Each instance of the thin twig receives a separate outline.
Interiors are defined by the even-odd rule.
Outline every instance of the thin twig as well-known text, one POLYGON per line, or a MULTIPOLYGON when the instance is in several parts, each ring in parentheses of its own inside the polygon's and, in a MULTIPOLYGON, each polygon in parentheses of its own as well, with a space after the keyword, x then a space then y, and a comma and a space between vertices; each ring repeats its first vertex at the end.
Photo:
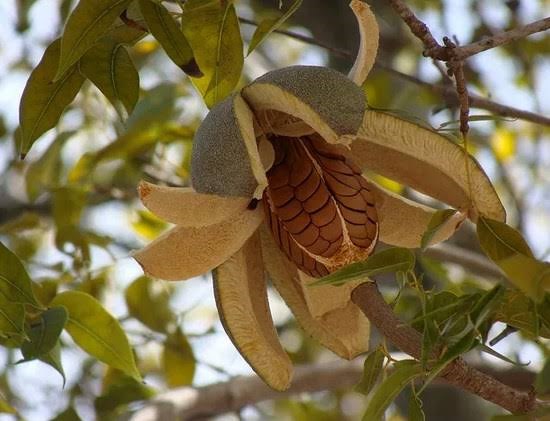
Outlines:
POLYGON ((535 33, 544 31, 550 29, 550 16, 520 27, 507 31, 499 33, 479 41, 463 46, 457 48, 454 53, 458 59, 462 60, 479 53, 498 46, 524 38, 535 33))
MULTIPOLYGON (((284 35, 311 45, 314 45, 323 48, 337 56, 345 58, 352 58, 352 54, 348 51, 343 50, 332 46, 328 44, 311 37, 307 36, 295 32, 279 29, 277 29, 272 32, 284 35)), ((242 23, 254 26, 260 25, 256 22, 247 18, 239 17, 239 21, 242 23)))
POLYGON ((434 38, 426 24, 416 17, 410 8, 401 0, 390 0, 390 4, 408 26, 413 34, 424 43, 424 56, 447 62, 449 76, 453 76, 455 81, 457 94, 459 99, 460 119, 460 131, 465 142, 466 148, 467 136, 469 129, 469 97, 463 69, 463 60, 456 54, 457 46, 449 37, 443 37, 443 45, 440 45, 434 38))
MULTIPOLYGON (((502 383, 490 376, 481 372, 465 363, 463 359, 459 357, 452 361, 443 371, 440 376, 449 383, 479 396, 502 407, 513 413, 527 413, 535 410, 538 404, 533 393, 520 391, 502 383)), ((375 283, 369 282, 360 285, 352 291, 352 300, 363 312, 384 337, 404 352, 416 359, 420 359, 421 351, 422 337, 420 333, 400 320, 386 302, 380 293, 375 283)))
MULTIPOLYGON (((426 51, 437 51, 443 48, 434 38, 426 24, 419 20, 409 7, 401 0, 389 0, 390 4, 410 29, 415 36, 423 42, 426 51)), ((444 61, 446 61, 451 57, 447 57, 444 61)))
POLYGON ((497 279, 501 280, 506 278, 501 270, 493 262, 489 260, 483 255, 452 244, 440 244, 429 248, 424 251, 424 255, 430 258, 451 263, 457 264, 474 274, 481 277, 497 279))

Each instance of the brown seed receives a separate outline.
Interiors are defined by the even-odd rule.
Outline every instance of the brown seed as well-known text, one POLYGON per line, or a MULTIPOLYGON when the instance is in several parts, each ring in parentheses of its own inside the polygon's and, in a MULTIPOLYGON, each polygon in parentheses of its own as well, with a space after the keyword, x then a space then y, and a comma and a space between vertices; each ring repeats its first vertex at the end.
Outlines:
POLYGON ((274 163, 272 167, 267 173, 269 180, 269 184, 272 189, 280 188, 288 185, 290 176, 290 170, 288 166, 283 163, 279 165, 274 163))
POLYGON ((295 188, 295 195, 297 199, 303 202, 313 195, 319 187, 322 181, 320 176, 316 170, 311 172, 307 179, 301 184, 295 188))
POLYGON ((298 234, 294 234, 293 237, 297 242, 306 248, 307 248, 316 242, 319 237, 319 228, 312 224, 309 224, 307 228, 298 234))
POLYGON ((343 241, 343 236, 336 240, 338 241, 333 242, 327 250, 321 254, 319 254, 323 257, 329 258, 333 256, 340 248, 343 241))
POLYGON ((333 222, 320 228, 320 236, 324 239, 330 241, 328 242, 333 242, 342 236, 342 229, 340 221, 336 218, 333 222))
POLYGON ((337 196, 337 202, 350 209, 356 210, 357 211, 361 211, 365 212, 368 205, 367 205, 364 198, 359 190, 355 195, 349 196, 337 196))
POLYGON ((343 217, 346 222, 348 222, 359 225, 364 225, 368 220, 366 212, 352 210, 344 206, 340 206, 339 208, 343 217))
POLYGON ((330 242, 322 238, 318 238, 314 243, 307 248, 310 253, 320 256, 328 250, 331 244, 330 242))
POLYGON ((336 218, 337 214, 336 206, 325 206, 320 209, 311 215, 311 220, 316 226, 321 227, 330 223, 336 218))
POLYGON ((352 175, 354 174, 353 170, 343 161, 344 160, 327 158, 321 155, 317 155, 319 156, 319 161, 322 167, 332 172, 338 172, 343 174, 352 175))
POLYGON ((292 234, 297 234, 305 230, 311 222, 311 218, 307 212, 303 211, 294 218, 290 220, 283 222, 288 231, 292 234))
MULTIPOLYGON (((299 159, 296 159, 293 163, 289 180, 289 184, 294 187, 296 187, 302 184, 309 177, 313 170, 313 166, 303 151, 302 152, 303 156, 298 155, 299 159)), ((296 153, 299 153, 298 149, 296 153)))
POLYGON ((285 185, 279 188, 275 188, 269 187, 269 193, 273 203, 277 207, 282 207, 289 203, 294 197, 294 189, 287 185, 285 185))
POLYGON ((311 214, 316 212, 322 208, 326 206, 333 206, 334 204, 330 200, 330 194, 325 185, 322 182, 313 195, 304 202, 303 206, 306 211, 311 214))
POLYGON ((357 190, 342 183, 338 180, 330 173, 324 172, 326 183, 330 190, 334 195, 351 196, 356 194, 357 190))
POLYGON ((357 174, 350 175, 346 174, 343 174, 335 171, 329 173, 341 183, 355 190, 359 190, 361 189, 361 185, 358 179, 359 178, 357 174))
POLYGON ((301 203, 295 199, 293 199, 282 207, 276 207, 276 211, 281 220, 284 221, 290 220, 294 218, 301 212, 303 208, 301 203))

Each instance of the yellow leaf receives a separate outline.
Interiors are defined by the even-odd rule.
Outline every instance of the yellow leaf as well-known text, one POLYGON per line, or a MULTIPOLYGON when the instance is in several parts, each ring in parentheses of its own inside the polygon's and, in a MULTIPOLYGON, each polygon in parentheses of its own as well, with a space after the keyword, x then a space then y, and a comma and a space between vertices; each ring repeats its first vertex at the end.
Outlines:
POLYGON ((206 104, 211 107, 226 97, 236 86, 240 78, 244 59, 242 38, 240 33, 239 24, 234 5, 229 1, 219 1, 189 0, 185 2, 182 18, 182 25, 184 33, 195 55, 195 59, 204 76, 197 78, 191 78, 194 84, 204 97, 206 104))
POLYGON ((186 73, 192 76, 201 78, 202 74, 193 56, 193 52, 188 42, 178 24, 172 17, 168 10, 161 5, 149 0, 140 0, 139 3, 141 11, 151 33, 156 38, 172 61, 186 73))
POLYGON ((516 147, 516 135, 511 131, 501 127, 496 129, 492 135, 490 141, 494 153, 499 160, 504 161, 514 156, 516 147))
POLYGON ((196 361, 191 347, 185 335, 179 330, 176 333, 168 337, 165 343, 162 356, 164 375, 167 383, 169 387, 173 387, 184 386, 192 384, 196 366, 196 361))
POLYGON ((107 32, 116 19, 128 6, 131 0, 80 0, 74 10, 69 17, 66 24, 61 42, 61 51, 57 73, 54 77, 57 82, 68 70, 75 63, 90 49, 99 38, 107 32))

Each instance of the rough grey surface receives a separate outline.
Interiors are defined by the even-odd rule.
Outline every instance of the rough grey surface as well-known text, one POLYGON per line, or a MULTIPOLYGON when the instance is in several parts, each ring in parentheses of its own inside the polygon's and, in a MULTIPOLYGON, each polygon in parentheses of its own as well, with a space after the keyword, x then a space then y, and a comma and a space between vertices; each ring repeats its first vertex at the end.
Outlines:
POLYGON ((246 97, 246 90, 257 84, 266 83, 278 86, 296 96, 318 113, 331 129, 339 135, 350 134, 355 134, 361 125, 366 106, 366 100, 362 89, 340 72, 329 68, 316 66, 290 66, 270 72, 257 79, 242 92, 246 97))
POLYGON ((191 162, 191 174, 192 184, 196 192, 216 194, 224 196, 231 196, 252 197, 257 184, 253 174, 247 150, 237 123, 237 118, 234 113, 233 102, 235 94, 214 106, 206 117, 197 131, 194 138, 191 162))

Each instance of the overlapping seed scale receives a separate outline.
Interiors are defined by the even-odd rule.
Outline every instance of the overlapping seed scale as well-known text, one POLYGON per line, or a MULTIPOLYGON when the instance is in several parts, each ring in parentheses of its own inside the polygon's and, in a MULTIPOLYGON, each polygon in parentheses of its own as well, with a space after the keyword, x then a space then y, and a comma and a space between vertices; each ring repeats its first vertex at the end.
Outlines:
POLYGON ((305 147, 299 139, 278 136, 271 139, 275 152, 275 162, 267 174, 269 185, 267 191, 275 212, 285 230, 289 232, 293 239, 312 254, 324 257, 332 257, 340 247, 343 241, 343 233, 342 224, 337 212, 336 204, 328 188, 307 152, 305 147))
POLYGON ((302 249, 285 227, 283 222, 279 218, 272 210, 268 191, 265 191, 263 199, 264 201, 264 208, 267 223, 273 235, 275 241, 279 247, 292 262, 302 271, 310 276, 318 278, 329 274, 328 269, 321 263, 317 261, 302 249))
POLYGON ((304 143, 313 157, 318 163, 322 170, 325 183, 335 200, 346 225, 350 239, 355 246, 367 248, 376 240, 378 220, 374 203, 374 197, 366 180, 362 177, 360 169, 351 161, 337 151, 336 147, 328 144, 316 136, 311 136, 304 139, 304 143))

